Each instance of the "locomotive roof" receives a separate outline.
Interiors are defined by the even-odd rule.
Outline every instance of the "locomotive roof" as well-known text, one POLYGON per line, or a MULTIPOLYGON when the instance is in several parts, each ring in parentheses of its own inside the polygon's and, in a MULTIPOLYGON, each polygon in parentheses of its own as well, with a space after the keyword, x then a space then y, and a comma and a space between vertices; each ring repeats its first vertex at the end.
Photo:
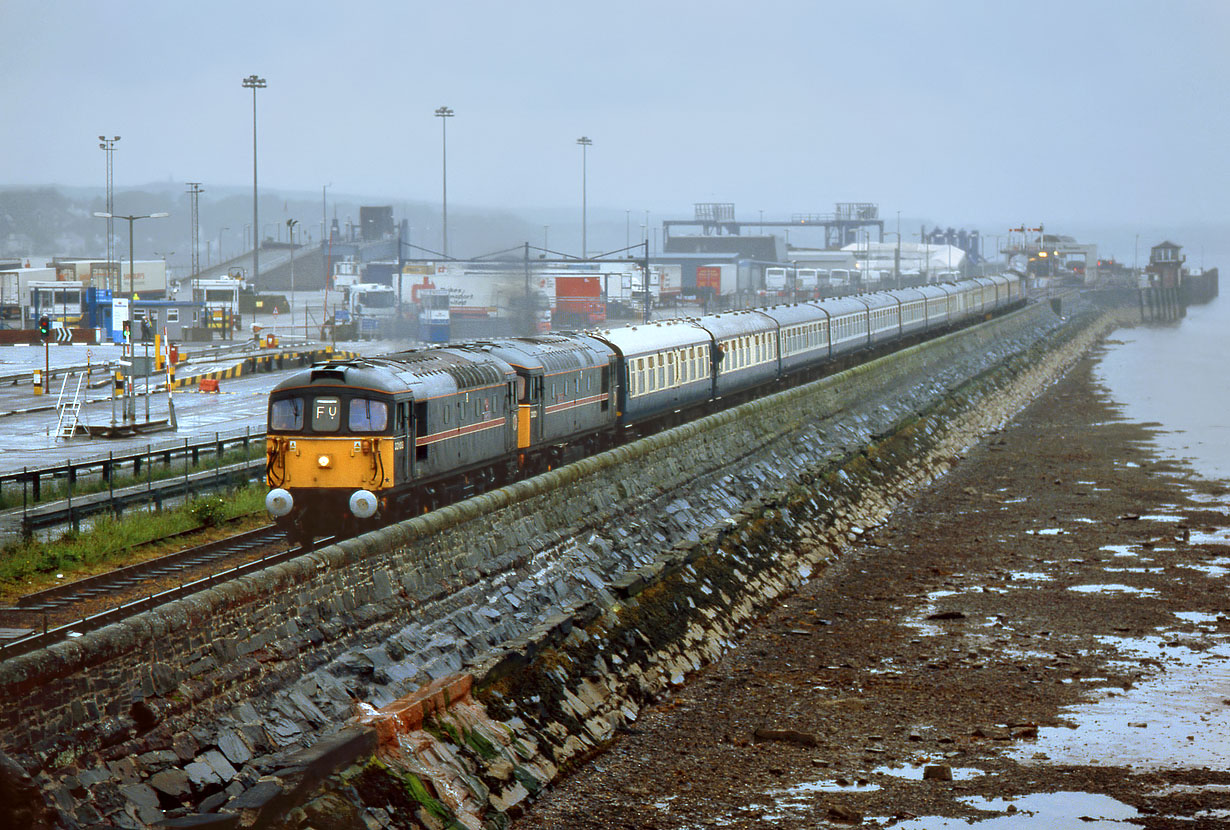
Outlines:
POLYGON ((612 351, 609 346, 589 336, 576 334, 565 336, 557 334, 537 335, 539 336, 510 338, 487 342, 468 343, 462 348, 489 353, 515 366, 527 369, 541 369, 547 372, 557 372, 608 364, 612 351))
POLYGON ((431 348, 393 353, 387 355, 321 362, 295 374, 275 387, 274 392, 298 388, 318 386, 341 386, 395 393, 412 390, 417 396, 432 396, 450 391, 471 389, 501 384, 513 373, 511 367, 492 355, 445 348, 431 348))

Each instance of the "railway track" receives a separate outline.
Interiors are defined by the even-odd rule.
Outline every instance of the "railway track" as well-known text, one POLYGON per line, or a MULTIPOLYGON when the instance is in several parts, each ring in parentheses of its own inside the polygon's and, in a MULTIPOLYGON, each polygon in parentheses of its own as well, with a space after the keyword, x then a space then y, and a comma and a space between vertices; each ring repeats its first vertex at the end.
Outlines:
MULTIPOLYGON (((220 583, 285 561, 306 552, 304 547, 288 545, 285 534, 271 524, 256 529, 123 568, 23 596, 14 607, 0 609, 0 660, 24 653, 92 631, 170 601, 190 595, 220 583)), ((317 543, 329 543, 334 539, 320 539, 317 543)))

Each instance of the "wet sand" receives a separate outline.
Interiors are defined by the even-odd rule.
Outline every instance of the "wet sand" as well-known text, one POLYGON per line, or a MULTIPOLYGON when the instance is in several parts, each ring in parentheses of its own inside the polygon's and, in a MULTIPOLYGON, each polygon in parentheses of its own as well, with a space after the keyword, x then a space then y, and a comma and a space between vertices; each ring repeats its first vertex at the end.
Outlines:
POLYGON ((555 786, 512 823, 513 830, 556 828, 808 828, 852 825, 907 828, 1223 827, 1230 823, 1230 526, 1225 485, 1196 479, 1180 463, 1160 459, 1150 442, 1153 427, 1125 422, 1093 378, 1091 355, 999 433, 984 439, 952 472, 870 531, 832 567, 759 621, 723 660, 703 670, 640 718, 608 751, 555 786))

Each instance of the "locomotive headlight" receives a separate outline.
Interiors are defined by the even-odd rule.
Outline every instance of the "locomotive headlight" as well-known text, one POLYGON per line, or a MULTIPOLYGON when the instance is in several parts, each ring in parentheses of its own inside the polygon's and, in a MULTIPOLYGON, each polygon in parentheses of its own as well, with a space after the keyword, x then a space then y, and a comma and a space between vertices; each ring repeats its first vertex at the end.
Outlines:
POLYGON ((266 497, 265 503, 268 513, 277 519, 288 514, 292 511, 294 504, 292 494, 283 488, 275 488, 268 493, 266 497))
POLYGON ((374 494, 366 490, 357 490, 350 496, 349 503, 349 507, 353 515, 361 519, 369 518, 375 514, 378 506, 377 500, 374 494))
POLYGON ((321 468, 327 468, 330 466, 331 460, 328 455, 320 455, 317 460, 318 466, 321 468))

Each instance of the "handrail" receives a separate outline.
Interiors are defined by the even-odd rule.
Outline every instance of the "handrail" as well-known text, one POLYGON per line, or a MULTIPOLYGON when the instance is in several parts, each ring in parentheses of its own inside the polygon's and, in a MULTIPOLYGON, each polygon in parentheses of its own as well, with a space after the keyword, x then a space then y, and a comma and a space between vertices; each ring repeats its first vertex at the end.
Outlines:
POLYGON ((77 473, 97 468, 101 471, 105 467, 145 461, 152 456, 182 456, 185 452, 199 455, 202 450, 208 449, 215 450, 220 446, 249 443, 253 441, 264 442, 266 432, 253 432, 249 427, 245 432, 226 435, 215 431, 213 438, 202 439, 194 443, 184 442, 167 442, 123 455, 112 454, 95 456, 84 460, 24 469, 20 471, 0 472, 0 485, 28 481, 35 477, 60 477, 68 475, 75 479, 77 473))

